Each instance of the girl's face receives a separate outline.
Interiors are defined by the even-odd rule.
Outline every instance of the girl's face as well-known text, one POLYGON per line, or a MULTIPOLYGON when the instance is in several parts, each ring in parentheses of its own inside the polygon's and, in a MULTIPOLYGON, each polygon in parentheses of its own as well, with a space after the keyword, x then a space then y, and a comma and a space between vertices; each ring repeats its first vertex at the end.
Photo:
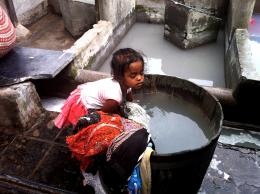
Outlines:
POLYGON ((124 75, 123 84, 128 88, 138 89, 139 88, 143 85, 144 79, 144 66, 142 62, 141 61, 137 61, 132 63, 125 69, 124 75))

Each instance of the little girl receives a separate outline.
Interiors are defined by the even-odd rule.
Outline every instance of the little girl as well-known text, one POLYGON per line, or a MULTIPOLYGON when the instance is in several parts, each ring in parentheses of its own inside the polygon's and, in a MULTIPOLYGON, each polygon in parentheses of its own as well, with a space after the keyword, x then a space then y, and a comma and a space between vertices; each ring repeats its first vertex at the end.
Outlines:
POLYGON ((71 124, 74 126, 76 125, 80 117, 88 113, 88 109, 93 109, 100 110, 107 113, 120 113, 120 105, 126 101, 132 101, 132 89, 136 89, 140 88, 143 84, 144 80, 144 61, 142 55, 133 49, 129 48, 123 48, 125 49, 120 49, 114 53, 112 59, 111 64, 111 68, 112 78, 107 78, 92 82, 90 82, 80 85, 72 92, 67 100, 66 100, 61 112, 55 120, 56 127, 60 128, 65 127, 71 124))

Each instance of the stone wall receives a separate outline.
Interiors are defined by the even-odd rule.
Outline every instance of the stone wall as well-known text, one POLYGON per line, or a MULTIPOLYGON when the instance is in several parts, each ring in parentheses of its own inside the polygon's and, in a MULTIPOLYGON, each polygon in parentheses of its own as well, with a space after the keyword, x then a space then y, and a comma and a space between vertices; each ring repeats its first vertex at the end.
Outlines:
POLYGON ((123 37, 135 22, 135 16, 134 11, 135 5, 135 1, 113 0, 114 1, 103 0, 99 1, 98 10, 101 19, 98 23, 93 26, 93 28, 84 33, 74 44, 71 48, 66 51, 74 54, 75 58, 69 66, 64 72, 64 76, 72 77, 75 80, 81 70, 84 69, 98 70, 103 63, 123 37))
POLYGON ((14 85, 7 87, 0 87, 0 127, 11 129, 17 129, 21 130, 28 129, 38 120, 40 116, 44 111, 41 105, 40 99, 37 93, 33 84, 29 82, 25 82, 27 83, 22 83, 14 85))
POLYGON ((137 22, 152 23, 164 23, 165 5, 165 0, 136 0, 136 12, 137 22))
POLYGON ((135 7, 135 0, 99 0, 99 6, 98 4, 99 14, 100 20, 104 20, 109 21, 112 23, 113 27, 117 27, 124 19, 134 11, 135 7))
POLYGON ((164 37, 178 46, 183 49, 196 47, 211 42, 216 41, 218 33, 225 11, 227 6, 226 1, 220 0, 219 1, 211 0, 166 0, 165 17, 165 26, 164 37))
POLYGON ((88 30, 91 29, 96 22, 96 15, 95 4, 91 3, 85 3, 84 1, 76 0, 59 0, 60 9, 61 11, 64 22, 65 28, 69 31, 72 36, 78 38, 88 30))
POLYGON ((71 68, 71 76, 75 77, 77 73, 77 70, 84 69, 90 69, 94 68, 93 66, 98 59, 96 56, 97 53, 108 44, 109 40, 112 35, 113 30, 112 23, 108 21, 100 21, 96 24, 95 24, 93 28, 89 30, 81 37, 77 40, 71 48, 65 52, 69 52, 74 53, 75 57, 74 61, 70 64, 71 68))
POLYGON ((48 4, 47 0, 32 0, 34 1, 28 0, 13 0, 14 5, 18 19, 19 22, 24 25, 29 25, 36 21, 43 16, 47 14, 47 8, 48 4))

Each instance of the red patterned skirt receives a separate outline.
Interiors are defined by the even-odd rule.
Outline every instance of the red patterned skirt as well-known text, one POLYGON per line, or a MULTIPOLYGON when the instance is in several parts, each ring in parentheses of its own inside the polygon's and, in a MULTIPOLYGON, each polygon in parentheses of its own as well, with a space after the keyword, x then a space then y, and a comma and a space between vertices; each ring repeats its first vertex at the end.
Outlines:
POLYGON ((80 89, 78 88, 76 89, 70 93, 70 95, 63 105, 61 112, 55 120, 54 123, 56 127, 61 128, 69 126, 71 123, 74 127, 77 123, 79 118, 83 116, 88 113, 87 109, 81 101, 80 98, 80 89))

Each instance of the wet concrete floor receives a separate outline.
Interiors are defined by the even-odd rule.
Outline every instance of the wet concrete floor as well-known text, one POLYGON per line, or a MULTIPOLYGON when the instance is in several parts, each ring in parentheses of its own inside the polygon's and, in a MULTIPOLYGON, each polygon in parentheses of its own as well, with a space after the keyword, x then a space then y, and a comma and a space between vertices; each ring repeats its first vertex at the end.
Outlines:
POLYGON ((41 117, 32 128, 24 131, 15 131, 11 129, 0 129, 0 193, 71 193, 94 193, 91 187, 82 188, 82 177, 79 168, 78 162, 71 157, 71 154, 66 145, 65 141, 65 137, 71 133, 70 129, 62 130, 53 127, 52 119, 56 117, 58 114, 49 112, 41 117))
MULTIPOLYGON (((79 163, 71 157, 71 153, 66 146, 65 141, 65 137, 71 133, 71 129, 66 129, 60 130, 53 127, 52 119, 58 114, 53 112, 47 112, 47 114, 43 115, 32 128, 22 132, 9 129, 0 129, 0 193, 13 193, 17 194, 24 193, 80 193, 91 194, 95 192, 90 187, 84 188, 82 185, 82 177, 79 170, 79 163)), ((213 159, 204 179, 199 193, 204 194, 210 194, 219 193, 223 194, 238 193, 260 193, 260 150, 256 149, 218 143, 213 159)))

